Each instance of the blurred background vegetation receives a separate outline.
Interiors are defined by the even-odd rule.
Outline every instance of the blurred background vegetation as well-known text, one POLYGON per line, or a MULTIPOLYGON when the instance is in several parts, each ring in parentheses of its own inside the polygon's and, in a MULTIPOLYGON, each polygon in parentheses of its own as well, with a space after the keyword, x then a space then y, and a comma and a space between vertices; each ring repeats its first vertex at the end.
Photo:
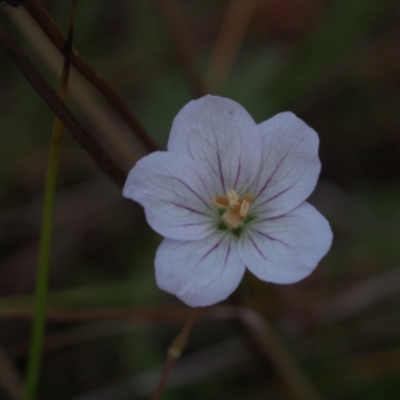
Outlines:
MULTIPOLYGON (((311 399, 361 399, 366 400, 397 399, 400 388, 400 4, 397 0, 153 0, 143 1, 79 0, 75 24, 74 47, 130 105, 131 110, 160 148, 165 147, 173 117, 189 100, 211 91, 239 101, 259 123, 280 111, 292 110, 320 134, 322 169, 321 181, 310 201, 330 220, 335 236, 332 249, 311 277, 295 285, 279 286, 261 282, 249 275, 230 299, 205 313, 195 326, 187 349, 172 374, 164 399, 311 399), (256 330, 253 318, 264 321, 256 330)), ((153 259, 160 237, 148 228, 141 208, 121 197, 121 188, 109 179, 66 132, 62 151, 52 256, 50 311, 39 396, 43 400, 145 399, 154 390, 167 348, 190 312, 178 300, 160 291, 154 282, 153 259)), ((44 179, 53 115, 4 52, 0 53, 0 399, 17 399, 25 369, 29 337, 44 179)), ((68 104, 82 123, 127 172, 146 151, 114 109, 75 71, 71 79, 68 104)), ((0 21, 55 89, 58 85, 62 59, 25 8, 0 7, 0 21)), ((70 2, 42 1, 60 29, 66 34, 70 2)))

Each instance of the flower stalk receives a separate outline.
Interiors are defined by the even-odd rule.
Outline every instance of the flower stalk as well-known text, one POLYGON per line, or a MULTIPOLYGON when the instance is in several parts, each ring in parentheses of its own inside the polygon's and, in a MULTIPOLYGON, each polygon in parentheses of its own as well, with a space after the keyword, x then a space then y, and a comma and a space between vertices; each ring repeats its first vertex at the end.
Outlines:
MULTIPOLYGON (((34 317, 28 364, 26 381, 23 396, 23 400, 33 400, 36 396, 37 389, 41 370, 42 360, 42 354, 45 330, 48 293, 49 272, 53 224, 54 205, 58 170, 62 139, 63 125, 61 121, 56 117, 54 121, 52 138, 50 148, 45 181, 45 188, 44 205, 39 246, 38 269, 37 275, 34 317)), ((68 82, 73 29, 73 19, 75 14, 76 4, 76 0, 72 0, 66 55, 65 56, 61 79, 60 90, 60 98, 65 101, 67 93, 68 82)))
POLYGON ((176 361, 181 355, 187 344, 189 337, 191 331, 198 317, 202 310, 202 308, 194 308, 191 312, 181 331, 178 335, 172 342, 167 352, 167 357, 159 382, 151 400, 158 400, 162 393, 166 384, 169 374, 173 367, 176 361))

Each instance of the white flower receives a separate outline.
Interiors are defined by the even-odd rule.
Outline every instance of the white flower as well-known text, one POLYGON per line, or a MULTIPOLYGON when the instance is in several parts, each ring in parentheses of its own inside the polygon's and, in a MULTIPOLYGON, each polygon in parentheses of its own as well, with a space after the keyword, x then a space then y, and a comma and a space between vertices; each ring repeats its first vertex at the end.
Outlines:
POLYGON ((319 140, 316 132, 290 112, 281 113, 257 125, 243 107, 231 100, 209 95, 186 104, 173 121, 167 152, 155 152, 141 159, 130 172, 123 191, 124 196, 136 201, 144 207, 148 222, 152 228, 165 238, 158 249, 155 260, 156 281, 160 288, 175 295, 190 306, 207 306, 226 299, 240 283, 246 268, 263 281, 285 284, 297 282, 310 274, 331 246, 332 234, 328 221, 305 200, 314 189, 320 172, 318 153, 319 140))

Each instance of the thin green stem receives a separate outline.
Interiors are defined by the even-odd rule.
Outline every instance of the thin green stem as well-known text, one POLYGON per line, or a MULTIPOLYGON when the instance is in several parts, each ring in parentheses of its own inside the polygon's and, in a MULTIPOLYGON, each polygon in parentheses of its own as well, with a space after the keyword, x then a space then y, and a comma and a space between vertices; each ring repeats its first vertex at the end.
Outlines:
POLYGON ((52 235, 53 215, 56 181, 58 169, 62 135, 62 125, 57 118, 54 124, 53 135, 50 150, 46 178, 46 182, 43 214, 39 248, 38 267, 36 286, 36 293, 32 334, 27 371, 27 377, 24 390, 24 400, 30 400, 35 398, 41 368, 41 364, 47 305, 50 256, 52 235))
MULTIPOLYGON (((37 389, 41 370, 42 360, 42 354, 46 321, 49 273, 53 223, 53 217, 55 194, 61 147, 63 126, 62 122, 57 118, 54 119, 53 131, 48 160, 45 183, 44 207, 43 212, 39 247, 38 268, 36 284, 36 289, 33 326, 27 369, 27 374, 23 396, 23 400, 33 400, 36 396, 37 389)), ((69 24, 68 50, 65 57, 61 80, 60 91, 60 97, 65 101, 67 90, 69 73, 70 57, 69 57, 72 41, 72 23, 75 12, 76 4, 76 0, 72 0, 71 12, 69 24)))

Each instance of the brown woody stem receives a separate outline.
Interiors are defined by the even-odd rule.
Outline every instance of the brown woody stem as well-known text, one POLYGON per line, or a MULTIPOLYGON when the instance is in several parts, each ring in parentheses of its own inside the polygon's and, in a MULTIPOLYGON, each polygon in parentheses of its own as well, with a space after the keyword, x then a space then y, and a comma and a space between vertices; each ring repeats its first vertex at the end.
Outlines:
MULTIPOLYGON (((72 49, 71 58, 71 64, 90 82, 97 88, 120 115, 138 138, 140 139, 149 152, 158 150, 158 146, 149 135, 132 112, 129 106, 126 102, 77 52, 75 49, 72 49)), ((27 10, 35 20, 57 49, 64 55, 65 49, 66 39, 56 25, 47 11, 39 0, 25 0, 24 5, 27 10)))
POLYGON ((6 52, 14 62, 31 85, 42 98, 47 105, 62 122, 82 148, 86 149, 94 160, 105 173, 120 186, 123 186, 126 176, 123 170, 110 158, 106 152, 83 126, 79 122, 72 113, 59 96, 50 86, 24 52, 14 40, 10 37, 5 28, 0 26, 0 45, 6 52))
POLYGON ((195 323, 197 318, 202 310, 202 307, 193 309, 181 331, 177 337, 173 341, 171 345, 168 350, 167 357, 159 382, 155 391, 153 395, 152 400, 158 400, 162 393, 166 384, 169 374, 173 367, 176 361, 180 356, 185 348, 191 331, 195 323))

